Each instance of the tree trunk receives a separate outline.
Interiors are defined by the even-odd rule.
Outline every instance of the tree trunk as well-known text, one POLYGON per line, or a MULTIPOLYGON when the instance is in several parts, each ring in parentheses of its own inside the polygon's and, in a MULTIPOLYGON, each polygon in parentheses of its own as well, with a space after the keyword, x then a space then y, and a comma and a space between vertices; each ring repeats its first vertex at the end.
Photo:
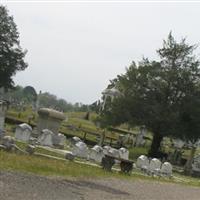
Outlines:
POLYGON ((186 163, 184 168, 184 172, 186 175, 190 175, 192 171, 192 163, 195 155, 196 149, 196 147, 192 147, 191 152, 190 150, 190 155, 186 163))
POLYGON ((160 134, 156 133, 154 133, 153 140, 151 145, 151 149, 150 149, 148 154, 149 154, 150 157, 158 157, 156 158, 160 157, 160 150, 161 142, 163 138, 164 137, 160 134))

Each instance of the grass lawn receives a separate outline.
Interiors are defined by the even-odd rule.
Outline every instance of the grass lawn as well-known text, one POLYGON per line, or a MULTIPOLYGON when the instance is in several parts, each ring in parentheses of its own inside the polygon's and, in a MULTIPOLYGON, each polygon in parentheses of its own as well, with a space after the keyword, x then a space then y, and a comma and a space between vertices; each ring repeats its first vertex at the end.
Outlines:
POLYGON ((178 183, 195 186, 200 186, 200 179, 189 177, 183 176, 175 173, 175 177, 171 179, 167 178, 149 177, 151 176, 142 175, 138 170, 134 170, 134 172, 130 176, 122 174, 119 172, 114 171, 110 172, 105 171, 100 168, 93 166, 91 166, 84 164, 77 163, 66 160, 67 161, 57 160, 42 157, 26 155, 11 153, 0 150, 0 171, 15 171, 28 173, 32 173, 40 175, 49 176, 71 177, 80 178, 115 178, 131 180, 135 181, 138 180, 163 181, 162 182, 178 183))
POLYGON ((68 161, 64 161, 45 158, 32 155, 33 156, 4 152, 5 151, 0 151, 0 170, 8 170, 26 172, 33 173, 41 175, 53 176, 80 177, 85 177, 90 178, 101 177, 103 178, 108 177, 127 178, 131 178, 130 176, 126 176, 119 173, 114 172, 110 173, 105 171, 100 168, 68 161))
MULTIPOLYGON (((23 155, 11 153, 0 151, 0 170, 14 170, 34 173, 42 175, 70 176, 73 177, 111 177, 123 178, 134 179, 136 178, 154 180, 159 178, 154 178, 142 175, 136 170, 134 174, 130 176, 126 176, 116 172, 111 172, 113 173, 106 172, 99 168, 95 167, 68 161, 54 160, 46 158, 33 156, 23 155)), ((86 120, 84 119, 85 113, 83 112, 73 112, 65 114, 68 116, 68 121, 64 121, 60 129, 69 134, 78 136, 82 138, 84 134, 84 132, 77 130, 71 130, 66 128, 66 125, 73 125, 87 130, 101 133, 103 131, 96 127, 92 121, 86 120)), ((151 141, 148 141, 148 144, 144 147, 135 147, 129 149, 129 158, 135 161, 141 155, 147 154, 151 141)), ((183 182, 187 184, 192 185, 200 186, 200 179, 188 177, 183 176, 179 174, 175 174, 177 179, 166 180, 162 178, 161 181, 179 182, 183 182)), ((64 158, 64 156, 54 152, 49 151, 39 147, 36 148, 36 153, 48 154, 48 155, 57 157, 64 158)), ((13 136, 16 125, 6 124, 6 131, 7 135, 13 136)), ((31 110, 27 110, 20 116, 24 119, 28 119, 26 118, 31 114, 31 110)), ((88 135, 87 138, 91 141, 96 141, 96 135, 88 135)), ((119 135, 108 131, 105 133, 117 139, 118 136, 119 135)), ((11 110, 8 114, 17 118, 17 112, 11 110)), ((16 143, 20 148, 25 149, 26 144, 18 142, 16 143)), ((189 150, 185 151, 185 155, 189 155, 189 150)), ((93 113, 91 118, 95 118, 97 116, 93 113)), ((199 148, 196 153, 200 153, 200 149, 199 148)), ((172 151, 171 146, 170 149, 166 149, 172 151)), ((138 132, 136 129, 134 131, 138 132)), ((168 144, 170 142, 167 140, 168 144)))

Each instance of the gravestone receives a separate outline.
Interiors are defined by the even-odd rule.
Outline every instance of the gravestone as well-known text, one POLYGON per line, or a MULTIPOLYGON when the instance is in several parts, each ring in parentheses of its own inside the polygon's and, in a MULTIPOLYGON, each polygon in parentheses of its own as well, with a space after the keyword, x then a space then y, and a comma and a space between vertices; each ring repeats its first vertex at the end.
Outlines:
POLYGON ((158 175, 160 173, 161 165, 162 164, 161 161, 156 158, 154 158, 150 161, 149 168, 148 169, 149 173, 158 175))
POLYGON ((111 148, 111 147, 106 145, 106 146, 103 147, 103 152, 104 154, 108 154, 108 152, 111 148))
POLYGON ((41 131, 43 133, 38 137, 38 141, 41 145, 53 147, 53 141, 54 133, 51 131, 47 129, 45 129, 41 131))
POLYGON ((138 133, 136 137, 135 144, 136 147, 141 146, 145 144, 144 136, 146 135, 146 127, 145 126, 141 126, 140 128, 140 132, 138 133))
POLYGON ((145 170, 146 168, 146 171, 149 167, 149 163, 150 165, 148 157, 144 155, 142 155, 137 158, 136 166, 141 169, 145 170))
POLYGON ((0 101, 0 130, 3 131, 4 129, 5 117, 8 106, 8 102, 1 100, 0 101))
POLYGON ((72 150, 72 154, 78 157, 83 158, 88 158, 89 151, 87 145, 83 142, 79 141, 81 142, 76 143, 73 147, 72 150))
POLYGON ((196 156, 195 155, 192 165, 192 174, 198 176, 200 176, 200 154, 196 156))
POLYGON ((171 163, 167 162, 164 162, 161 167, 161 170, 160 171, 162 175, 169 176, 169 177, 172 176, 172 167, 171 163))
POLYGON ((52 144, 61 148, 65 148, 64 147, 66 140, 66 139, 65 135, 64 135, 60 133, 56 134, 54 134, 53 137, 53 141, 52 142, 54 143, 52 144))
POLYGON ((29 124, 24 123, 19 125, 16 127, 15 133, 15 137, 17 140, 21 140, 22 141, 27 142, 29 141, 31 136, 32 130, 31 126, 27 125, 29 124))
POLYGON ((40 135, 41 133, 41 131, 45 129, 47 129, 51 131, 56 134, 58 134, 59 128, 61 124, 62 121, 66 119, 65 115, 61 112, 59 112, 55 110, 47 108, 42 108, 38 110, 38 117, 37 130, 40 135))
POLYGON ((103 148, 100 146, 99 145, 95 145, 90 151, 90 159, 95 161, 99 163, 101 163, 103 156, 104 158, 103 148))
POLYGON ((13 137, 9 136, 4 136, 2 140, 2 145, 5 146, 6 150, 10 151, 13 147, 14 144, 15 146, 15 139, 13 137))
POLYGON ((72 146, 73 146, 77 143, 81 141, 81 139, 79 137, 75 136, 70 140, 72 146))
POLYGON ((103 153, 117 158, 120 158, 120 155, 119 150, 116 149, 109 146, 104 146, 103 149, 103 153))
POLYGON ((122 147, 122 148, 119 149, 119 156, 121 159, 128 160, 129 158, 129 153, 128 149, 122 147))

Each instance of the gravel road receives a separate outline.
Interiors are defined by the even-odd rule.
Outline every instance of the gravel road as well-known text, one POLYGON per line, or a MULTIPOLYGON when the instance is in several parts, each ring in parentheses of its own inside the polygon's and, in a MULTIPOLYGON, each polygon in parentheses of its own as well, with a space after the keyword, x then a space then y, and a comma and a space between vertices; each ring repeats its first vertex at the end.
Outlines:
POLYGON ((71 178, 65 179, 53 177, 46 177, 28 174, 0 171, 0 200, 119 200, 117 199, 126 200, 194 200, 200 200, 200 188, 168 183, 162 183, 154 181, 150 181, 136 180, 135 181, 114 179, 103 179, 99 180, 89 179, 73 179, 71 178))

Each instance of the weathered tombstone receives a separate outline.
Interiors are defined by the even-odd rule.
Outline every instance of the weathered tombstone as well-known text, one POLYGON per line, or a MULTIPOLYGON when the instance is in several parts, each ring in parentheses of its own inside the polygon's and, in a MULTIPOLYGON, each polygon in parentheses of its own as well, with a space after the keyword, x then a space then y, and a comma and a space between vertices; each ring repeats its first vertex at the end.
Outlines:
POLYGON ((195 155, 192 165, 192 174, 199 177, 200 175, 200 154, 196 156, 195 155))
POLYGON ((103 148, 103 152, 104 154, 108 154, 108 151, 112 148, 109 146, 104 146, 103 148))
POLYGON ((150 165, 148 157, 144 155, 142 155, 137 158, 136 166, 141 169, 145 171, 149 168, 149 163, 150 165))
POLYGON ((82 140, 79 138, 80 137, 74 136, 71 140, 71 144, 74 145, 82 140))
POLYGON ((128 160, 129 158, 129 153, 128 149, 122 147, 122 148, 119 149, 119 155, 121 159, 128 160))
POLYGON ((149 166, 148 171, 150 174, 154 174, 158 175, 160 173, 161 165, 162 164, 161 161, 156 158, 153 158, 150 162, 149 166))
POLYGON ((57 146, 61 148, 65 148, 64 147, 66 141, 66 139, 65 135, 64 135, 60 133, 56 134, 54 134, 53 137, 53 145, 57 146))
POLYGON ((120 155, 119 150, 118 150, 114 148, 110 148, 108 151, 108 154, 114 157, 119 158, 120 158, 120 155))
POLYGON ((8 151, 12 149, 14 144, 15 144, 15 139, 13 137, 9 136, 4 136, 2 140, 2 145, 5 146, 6 150, 8 150, 8 151))
POLYGON ((0 130, 4 131, 2 130, 4 130, 5 117, 8 106, 8 103, 6 101, 0 100, 0 130))
MULTIPOLYGON (((110 148, 108 151, 108 155, 109 155, 116 158, 120 158, 120 155, 119 150, 118 150, 114 148, 110 148)), ((115 159, 115 163, 118 163, 119 165, 120 161, 115 159)))
POLYGON ((89 151, 87 145, 83 142, 79 141, 81 142, 76 143, 72 149, 72 154, 78 157, 83 158, 88 158, 88 155, 89 151))
POLYGON ((42 130, 42 134, 38 137, 38 142, 42 145, 46 146, 50 146, 53 147, 53 141, 54 133, 51 131, 47 129, 43 129, 45 130, 42 130))
POLYGON ((101 163, 103 156, 104 158, 103 148, 100 146, 99 145, 95 145, 90 151, 90 159, 95 161, 99 163, 101 163))
POLYGON ((139 133, 136 137, 135 144, 136 148, 138 146, 141 146, 145 144, 144 136, 146 135, 146 127, 145 126, 141 126, 140 128, 140 132, 139 133))
POLYGON ((47 129, 48 129, 53 132, 53 133, 58 134, 59 128, 62 121, 66 118, 64 114, 55 110, 47 108, 42 108, 38 110, 38 115, 39 115, 38 119, 37 128, 38 133, 40 134, 42 130, 47 129))
POLYGON ((162 165, 160 170, 161 174, 166 176, 171 177, 172 175, 172 165, 168 162, 164 162, 162 165))
POLYGON ((27 125, 29 124, 24 123, 19 125, 16 127, 15 133, 15 137, 17 140, 21 140, 22 141, 27 142, 29 141, 31 136, 32 130, 31 126, 27 125))

